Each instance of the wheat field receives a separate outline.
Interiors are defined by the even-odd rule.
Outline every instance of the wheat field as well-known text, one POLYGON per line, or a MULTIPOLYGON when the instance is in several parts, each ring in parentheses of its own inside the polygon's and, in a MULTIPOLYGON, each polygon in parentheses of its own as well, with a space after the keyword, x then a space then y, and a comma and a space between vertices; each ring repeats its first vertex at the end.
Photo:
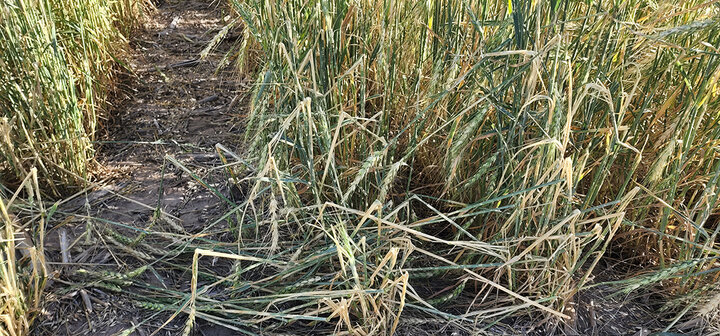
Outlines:
MULTIPOLYGON (((720 274, 720 85, 720 2, 704 0, 545 1, 481 0, 373 1, 369 0, 233 0, 211 4, 222 11, 224 26, 198 47, 197 60, 203 60, 232 35, 233 43, 217 66, 253 80, 243 99, 243 130, 237 147, 221 142, 211 148, 230 189, 244 194, 233 198, 171 154, 164 156, 157 204, 148 223, 108 226, 102 231, 106 248, 133 261, 110 271, 82 271, 96 279, 84 285, 123 294, 139 308, 167 320, 184 319, 181 333, 188 336, 208 323, 248 335, 309 333, 359 335, 406 335, 423 328, 452 328, 466 334, 495 334, 501 325, 532 334, 570 334, 588 314, 587 296, 613 303, 642 295, 648 311, 657 313, 658 332, 670 332, 693 321, 703 321, 703 334, 720 332, 718 281, 720 274), (202 228, 192 234, 165 214, 160 205, 167 166, 211 192, 227 210, 219 217, 191 225, 202 228), (178 287, 159 286, 151 280, 161 266, 180 279, 178 287)), ((6 0, 0 19, 0 152, 1 156, 0 319, 10 335, 26 335, 43 305, 43 284, 48 276, 43 249, 45 227, 63 196, 93 188, 102 165, 95 162, 97 137, 107 119, 118 74, 131 71, 123 62, 132 32, 142 26, 150 3, 128 0, 113 2, 90 0, 6 0), (15 244, 22 234, 32 236, 33 247, 15 244)))

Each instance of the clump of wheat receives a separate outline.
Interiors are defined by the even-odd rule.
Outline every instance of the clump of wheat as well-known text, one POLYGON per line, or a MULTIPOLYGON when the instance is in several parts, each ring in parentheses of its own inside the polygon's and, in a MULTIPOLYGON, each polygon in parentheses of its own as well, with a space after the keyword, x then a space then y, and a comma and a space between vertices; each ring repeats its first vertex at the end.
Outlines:
POLYGON ((43 192, 59 195, 66 188, 83 184, 83 179, 93 172, 94 140, 100 117, 106 108, 105 98, 112 89, 117 63, 127 44, 120 30, 128 31, 137 26, 145 1, 127 0, 108 2, 89 0, 14 0, 5 2, 0 13, 0 79, 0 150, 0 169, 3 183, 18 184, 31 167, 37 167, 43 192))
MULTIPOLYGON (((712 18, 718 10, 702 1, 645 3, 641 1, 602 4, 546 2, 436 1, 423 2, 315 1, 309 3, 289 0, 278 3, 258 1, 232 2, 251 40, 243 43, 258 48, 263 55, 251 101, 248 140, 257 183, 252 199, 268 205, 281 190, 290 201, 284 223, 286 241, 309 243, 308 236, 321 237, 338 253, 333 263, 341 268, 343 283, 364 283, 357 262, 377 263, 393 243, 405 242, 407 268, 423 270, 409 273, 408 289, 442 273, 455 283, 453 290, 429 301, 414 293, 412 309, 443 315, 432 306, 457 300, 469 291, 480 301, 502 292, 515 304, 454 318, 522 313, 526 307, 563 320, 575 294, 593 277, 593 270, 608 249, 642 251, 648 263, 659 263, 660 269, 648 276, 629 280, 626 291, 659 284, 687 290, 716 274, 707 259, 716 250, 718 225, 707 220, 717 212, 720 162, 712 146, 719 141, 716 85, 720 72, 718 29, 712 18), (260 196, 261 185, 273 195, 260 196)), ((334 303, 345 329, 353 332, 352 317, 366 319, 365 310, 354 312, 347 298, 334 303)), ((376 318, 390 320, 389 311, 376 318)), ((312 241, 318 252, 324 247, 312 241)))
POLYGON ((46 213, 43 207, 40 189, 38 182, 37 169, 31 168, 27 177, 20 185, 20 190, 24 190, 28 193, 29 199, 25 201, 13 198, 9 199, 0 194, 0 335, 4 336, 27 335, 35 318, 39 315, 42 303, 42 293, 44 288, 47 271, 45 260, 43 239, 46 213), (10 211, 17 206, 19 202, 25 203, 19 206, 31 210, 40 216, 27 222, 22 222, 13 216, 10 211))

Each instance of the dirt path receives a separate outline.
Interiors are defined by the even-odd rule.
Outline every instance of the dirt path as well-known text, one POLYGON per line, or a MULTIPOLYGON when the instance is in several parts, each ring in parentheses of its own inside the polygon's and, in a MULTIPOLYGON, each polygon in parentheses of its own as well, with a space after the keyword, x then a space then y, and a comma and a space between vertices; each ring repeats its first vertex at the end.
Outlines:
MULTIPOLYGON (((144 264, 142 260, 117 244, 120 238, 107 235, 107 229, 128 236, 138 235, 132 228, 146 228, 173 225, 176 233, 195 234, 208 222, 220 216, 228 209, 228 205, 175 165, 165 161, 166 154, 171 156, 221 193, 228 195, 227 180, 213 146, 218 142, 236 151, 242 132, 242 100, 247 84, 229 71, 216 71, 225 54, 237 39, 232 33, 205 59, 198 59, 200 53, 224 26, 222 9, 215 4, 190 1, 181 1, 176 3, 161 3, 150 16, 144 30, 130 37, 132 47, 129 66, 138 77, 123 80, 121 86, 127 97, 117 101, 107 136, 99 152, 99 160, 107 170, 106 182, 99 188, 62 205, 50 226, 47 251, 56 275, 48 290, 51 296, 46 315, 37 323, 36 335, 112 335, 136 326, 153 314, 152 310, 144 310, 129 302, 125 294, 91 285, 77 276, 78 272, 101 270, 127 271, 144 264), (73 266, 63 265, 62 246, 70 245, 66 256, 73 266), (156 208, 162 209, 169 221, 153 217, 156 208), (67 237, 66 244, 60 243, 62 235, 67 237), (90 302, 90 312, 83 298, 90 302)), ((169 314, 161 314, 133 331, 132 335, 147 335, 156 330, 169 314)), ((162 328, 158 335, 177 335, 182 327, 182 317, 162 328)), ((156 274, 158 285, 180 287, 171 276, 164 277, 161 271, 156 274)))

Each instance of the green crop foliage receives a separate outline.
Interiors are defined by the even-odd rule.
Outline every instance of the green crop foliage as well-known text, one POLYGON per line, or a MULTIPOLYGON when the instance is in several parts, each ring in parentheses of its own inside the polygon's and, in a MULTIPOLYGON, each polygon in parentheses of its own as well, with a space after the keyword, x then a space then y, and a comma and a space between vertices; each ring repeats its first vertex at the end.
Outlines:
POLYGON ((118 61, 127 43, 120 30, 128 30, 139 22, 143 1, 129 1, 110 2, 93 0, 3 0, 0 18, 0 156, 1 181, 7 184, 17 184, 29 171, 31 167, 37 167, 42 188, 47 193, 60 195, 66 188, 83 184, 92 172, 95 134, 106 106, 105 98, 112 87, 118 61))
MULTIPOLYGON (((659 284, 675 295, 686 293, 718 278, 718 189, 720 181, 719 138, 720 8, 707 1, 492 1, 488 0, 376 1, 249 1, 231 2, 249 38, 242 43, 238 59, 242 67, 256 74, 247 134, 253 171, 249 202, 239 206, 243 220, 255 223, 255 234, 267 232, 272 256, 279 239, 303 246, 300 254, 274 259, 300 265, 307 277, 334 275, 335 286, 316 284, 315 291, 348 290, 365 291, 322 300, 308 299, 308 315, 314 302, 330 310, 339 326, 352 333, 393 332, 401 312, 408 307, 462 323, 517 314, 544 314, 550 321, 565 320, 576 294, 591 283, 597 263, 609 250, 634 257, 638 267, 651 267, 654 275, 628 279, 625 290, 659 284), (465 287, 429 297, 410 289, 426 282, 428 274, 465 287), (462 297, 489 298, 496 294, 503 296, 492 309, 473 310, 462 297), (453 300, 465 314, 449 317, 428 302, 453 300), (312 254, 334 249, 325 267, 312 267, 312 254), (393 252, 399 262, 381 263, 393 252), (262 56, 254 63, 247 61, 254 53, 262 56), (372 274, 386 274, 381 283, 372 274)), ((239 232, 241 242, 253 232, 239 232)))

